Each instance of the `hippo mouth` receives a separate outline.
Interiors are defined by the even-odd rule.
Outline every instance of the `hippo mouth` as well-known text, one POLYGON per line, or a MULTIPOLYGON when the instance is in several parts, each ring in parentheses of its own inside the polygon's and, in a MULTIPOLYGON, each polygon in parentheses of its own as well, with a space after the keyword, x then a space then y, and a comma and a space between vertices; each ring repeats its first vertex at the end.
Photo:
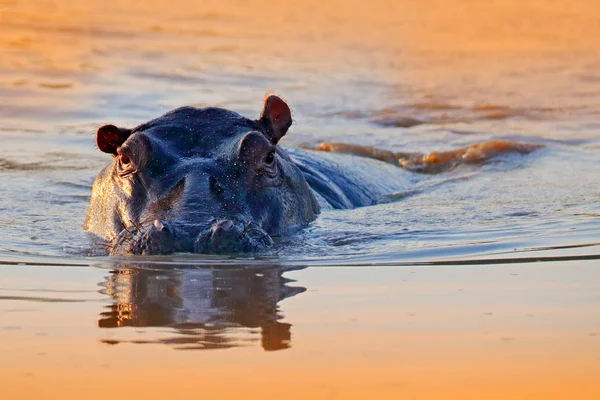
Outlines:
POLYGON ((194 243, 193 252, 207 254, 222 254, 247 253, 260 251, 272 246, 273 242, 272 238, 262 229, 256 224, 252 222, 245 223, 238 221, 226 220, 218 220, 208 229, 200 233, 194 243))
POLYGON ((208 228, 197 234, 195 241, 184 228, 165 220, 157 220, 145 227, 137 226, 132 226, 123 230, 108 248, 110 255, 126 255, 130 254, 139 255, 166 254, 177 252, 191 252, 206 254, 226 254, 258 252, 273 246, 273 240, 263 229, 253 222, 234 221, 228 219, 214 221, 208 228))

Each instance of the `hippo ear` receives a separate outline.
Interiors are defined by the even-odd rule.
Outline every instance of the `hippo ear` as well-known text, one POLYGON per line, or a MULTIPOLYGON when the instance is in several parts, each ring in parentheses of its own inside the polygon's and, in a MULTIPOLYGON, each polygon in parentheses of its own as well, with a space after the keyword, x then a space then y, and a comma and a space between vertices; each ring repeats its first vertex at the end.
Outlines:
POLYGON ((131 134, 131 130, 117 127, 113 125, 104 125, 98 129, 96 136, 96 143, 99 149, 103 152, 112 154, 117 156, 117 150, 127 139, 131 134))
POLYGON ((260 121, 265 127, 270 140, 273 144, 277 144, 280 139, 284 136, 289 128, 292 124, 291 112, 287 104, 282 99, 275 95, 271 95, 266 98, 263 110, 260 117, 260 121))

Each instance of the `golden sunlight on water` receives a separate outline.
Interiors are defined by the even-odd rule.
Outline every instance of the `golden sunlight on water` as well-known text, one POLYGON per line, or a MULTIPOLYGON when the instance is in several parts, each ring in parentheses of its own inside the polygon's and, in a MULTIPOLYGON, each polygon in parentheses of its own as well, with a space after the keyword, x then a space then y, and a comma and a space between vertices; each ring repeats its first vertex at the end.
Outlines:
POLYGON ((195 309, 188 302, 198 295, 187 289, 211 270, 188 270, 175 273, 129 270, 121 281, 107 284, 104 294, 91 290, 94 281, 116 273, 101 269, 73 268, 63 283, 55 283, 64 272, 55 267, 6 267, 28 269, 30 278, 8 279, 1 290, 3 319, 0 325, 0 391, 3 399, 46 398, 78 399, 123 398, 218 398, 361 399, 365 398, 458 399, 593 399, 600 395, 600 334, 595 316, 599 314, 595 262, 568 262, 551 265, 519 265, 419 268, 312 268, 286 273, 296 287, 307 286, 278 305, 291 334, 288 345, 275 352, 259 339, 261 318, 242 320, 233 314, 242 307, 251 315, 267 315, 274 311, 273 278, 247 270, 212 271, 220 275, 205 290, 236 283, 227 293, 197 298, 206 304, 195 309), (200 309, 204 316, 196 316, 196 329, 204 346, 190 346, 188 339, 194 328, 188 323, 177 332, 145 317, 160 310, 173 316, 200 309), (128 328, 99 328, 106 319, 107 302, 112 302, 133 321, 128 328), (138 274, 160 278, 153 283, 133 277, 138 274), (231 300, 224 315, 214 311, 231 300), (37 287, 35 295, 25 288, 37 287))
POLYGON ((245 104, 249 96, 241 88, 251 83, 253 95, 273 89, 292 94, 307 88, 306 98, 326 95, 352 77, 385 82, 391 95, 358 101, 361 93, 350 93, 353 107, 385 109, 408 105, 409 110, 426 114, 424 120, 454 122, 467 118, 546 117, 600 107, 598 70, 600 65, 600 3, 594 0, 560 1, 525 0, 485 1, 370 1, 305 1, 300 4, 259 0, 237 1, 168 2, 163 0, 135 1, 6 1, 0 5, 0 53, 0 106, 5 128, 42 128, 38 121, 61 127, 96 123, 114 108, 139 120, 140 110, 157 104, 170 107, 187 102, 184 89, 202 93, 207 104, 245 104), (465 107, 470 110, 465 117, 459 111, 465 107))
MULTIPOLYGON (((393 63, 410 62, 411 56, 431 61, 453 59, 465 61, 475 58, 477 62, 496 63, 499 58, 526 66, 533 59, 559 55, 576 61, 581 56, 598 56, 600 45, 600 4, 594 0, 563 1, 559 0, 448 1, 436 0, 401 2, 390 0, 364 1, 306 1, 299 5, 291 3, 260 0, 240 1, 181 1, 174 7, 172 2, 161 0, 137 1, 78 1, 6 1, 2 3, 0 49, 3 54, 0 64, 3 68, 46 73, 51 81, 53 74, 95 72, 117 62, 110 50, 131 49, 132 42, 142 45, 143 49, 157 53, 178 50, 220 52, 234 52, 242 48, 259 56, 267 54, 280 56, 281 61, 339 55, 339 50, 348 47, 358 48, 367 59, 377 50, 386 50, 375 55, 393 63), (174 36, 183 38, 179 44, 168 41, 174 36), (251 49, 245 47, 249 44, 258 45, 251 49)), ((244 63, 251 60, 247 58, 236 61, 244 63)))
MULTIPOLYGON (((281 274, 185 270, 145 273, 132 267, 117 272, 102 268, 0 266, 0 399, 234 398, 531 399, 600 399, 600 308, 597 266, 593 260, 535 265, 472 266, 424 268, 309 268, 284 274, 298 282, 282 283, 281 274)), ((138 123, 179 104, 220 105, 251 112, 267 90, 281 91, 300 104, 293 112, 303 130, 336 129, 326 116, 368 115, 369 129, 427 123, 497 122, 516 116, 519 132, 527 122, 540 123, 526 133, 537 137, 597 136, 600 101, 600 2, 596 0, 401 1, 397 0, 276 2, 263 0, 232 1, 100 0, 0 0, 0 135, 16 132, 8 155, 30 163, 13 162, 28 179, 30 171, 61 167, 50 177, 64 186, 73 163, 84 172, 67 192, 78 196, 79 203, 63 203, 68 211, 86 201, 91 177, 106 161, 93 147, 90 134, 102 122, 138 123), (556 130, 553 118, 576 122, 583 116, 596 119, 586 129, 556 130), (51 133, 70 135, 68 139, 44 138, 51 133), (26 131, 33 151, 21 143, 26 131), (316 128, 300 121, 313 117, 316 128)), ((518 169, 522 176, 515 187, 562 195, 542 204, 535 231, 505 222, 499 231, 516 231, 531 243, 564 222, 552 211, 581 200, 588 226, 597 226, 594 188, 580 188, 585 197, 562 181, 542 181, 548 170, 518 169)), ((22 209, 30 181, 15 179, 9 167, 6 181, 14 185, 12 206, 22 209)), ((378 131, 385 146, 429 132, 411 131, 402 136, 393 130, 378 131)), ((560 154, 534 160, 567 170, 570 160, 560 154)), ((582 182, 594 173, 587 152, 577 173, 582 182)), ((28 256, 34 235, 12 238, 28 256)), ((43 186, 40 197, 64 198, 64 192, 43 186)), ((513 207, 516 189, 504 198, 483 199, 513 207)), ((468 233, 486 241, 495 226, 481 224, 490 231, 468 233)), ((587 242, 595 241, 575 219, 575 226, 587 242)), ((18 216, 15 230, 21 231, 30 216, 18 216)), ((520 192, 524 202, 538 200, 531 192, 520 192)), ((72 216, 56 213, 54 221, 57 225, 72 216)), ((343 135, 327 139, 347 139, 351 133, 344 124, 343 135)), ((48 222, 45 235, 60 236, 48 222)), ((64 242, 52 243, 65 258, 64 242)), ((467 145, 464 134, 454 148, 467 145)), ((438 131, 437 142, 449 136, 438 131)), ((34 198, 39 208, 49 205, 34 198)), ((360 127, 354 136, 366 137, 360 127)))
POLYGON ((201 3, 193 1, 180 1, 175 8, 172 3, 164 0, 130 1, 109 0, 105 1, 87 0, 82 2, 34 0, 30 1, 4 1, 2 18, 3 26, 2 46, 5 51, 13 48, 51 56, 54 48, 59 56, 71 53, 75 59, 77 52, 77 45, 92 41, 94 36, 150 31, 209 37, 232 36, 239 38, 258 37, 281 40, 270 44, 271 50, 284 52, 288 41, 301 40, 309 43, 322 41, 337 44, 359 44, 417 51, 504 53, 544 53, 590 51, 597 52, 600 29, 599 4, 593 0, 564 1, 560 0, 508 0, 483 2, 475 0, 452 1, 440 0, 429 0, 418 2, 399 2, 391 0, 376 0, 368 4, 358 0, 306 1, 300 6, 284 2, 271 2, 263 0, 229 1, 206 0, 201 3))

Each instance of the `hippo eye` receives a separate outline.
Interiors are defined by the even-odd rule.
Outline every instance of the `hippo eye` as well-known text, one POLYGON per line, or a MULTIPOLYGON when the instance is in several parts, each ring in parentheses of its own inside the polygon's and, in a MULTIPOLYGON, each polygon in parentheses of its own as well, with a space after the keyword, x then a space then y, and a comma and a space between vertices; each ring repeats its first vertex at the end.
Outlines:
POLYGON ((216 179, 212 176, 209 179, 210 190, 214 193, 218 195, 221 195, 224 191, 222 187, 217 183, 216 179))
POLYGON ((117 172, 120 177, 124 177, 132 174, 137 172, 137 167, 129 155, 125 154, 124 150, 121 148, 117 149, 118 155, 117 172))
POLYGON ((268 153, 265 159, 265 163, 269 165, 270 165, 274 162, 275 156, 274 152, 272 151, 268 153))

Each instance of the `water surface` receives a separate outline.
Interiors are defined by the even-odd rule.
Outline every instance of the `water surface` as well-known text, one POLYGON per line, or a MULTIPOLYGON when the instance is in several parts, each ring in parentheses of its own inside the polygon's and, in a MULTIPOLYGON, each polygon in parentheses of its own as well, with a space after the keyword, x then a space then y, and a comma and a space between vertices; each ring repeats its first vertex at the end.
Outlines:
POLYGON ((256 0, 248 2, 189 2, 177 7, 162 1, 143 3, 113 1, 59 2, 7 2, 3 3, 0 72, 0 130, 2 137, 0 161, 3 242, 0 248, 0 258, 90 256, 90 239, 80 230, 94 176, 109 160, 94 148, 93 135, 99 125, 109 122, 131 127, 183 104, 225 106, 250 117, 258 115, 264 94, 272 90, 284 96, 293 108, 295 123, 284 144, 290 146, 331 141, 369 145, 400 151, 447 150, 488 140, 509 139, 546 144, 546 148, 526 156, 506 156, 484 166, 464 166, 437 176, 415 176, 406 193, 419 193, 396 203, 358 210, 327 212, 304 233, 275 255, 282 257, 327 259, 360 257, 362 261, 382 260, 391 263, 413 258, 466 257, 598 242, 599 155, 600 55, 598 8, 594 1, 562 2, 520 1, 483 5, 476 1, 445 6, 436 0, 418 4, 379 1, 366 8, 359 2, 311 2, 296 8, 256 0))
POLYGON ((25 1, 0 1, 0 301, 1 376, 10 382, 8 399, 50 388, 58 395, 100 397, 117 375, 123 395, 164 396, 171 390, 164 380, 173 380, 183 392, 202 386, 208 394, 310 396, 348 398, 381 390, 382 396, 482 398, 553 397, 595 398, 598 362, 597 287, 600 230, 600 8, 595 0, 456 1, 305 1, 301 6, 260 0, 242 1, 25 1), (390 150, 424 152, 453 149, 489 140, 518 140, 546 146, 528 155, 508 154, 481 165, 464 165, 437 175, 411 174, 411 186, 394 196, 400 201, 360 209, 324 212, 311 226, 259 257, 227 258, 184 255, 143 259, 108 259, 82 227, 93 179, 110 158, 94 147, 94 130, 107 122, 130 128, 180 105, 227 107, 250 117, 258 116, 265 93, 272 91, 284 96, 293 110, 294 124, 283 146, 316 145, 322 141, 368 145, 390 150), (404 282, 423 271, 427 278, 407 290, 404 282), (308 383, 303 393, 294 382, 299 375, 308 383), (224 349, 212 353, 174 350, 224 349), (134 381, 157 382, 142 389, 134 381), (238 386, 225 385, 234 378, 238 386))

